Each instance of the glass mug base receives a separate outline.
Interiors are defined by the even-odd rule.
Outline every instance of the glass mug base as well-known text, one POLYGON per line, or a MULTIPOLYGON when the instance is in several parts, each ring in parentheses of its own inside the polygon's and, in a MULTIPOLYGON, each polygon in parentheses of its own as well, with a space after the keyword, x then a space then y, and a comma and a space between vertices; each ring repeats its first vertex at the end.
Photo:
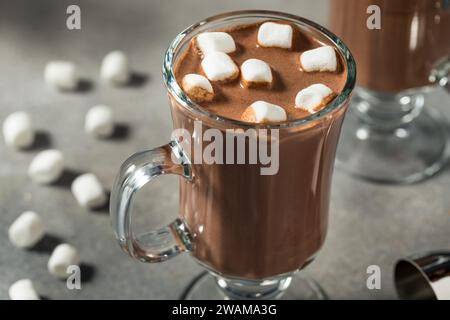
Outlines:
MULTIPOLYGON (((444 117, 437 111, 424 105, 423 95, 407 96, 403 99, 416 100, 418 106, 414 106, 402 115, 398 113, 389 119, 379 117, 368 112, 361 112, 361 108, 368 109, 366 105, 370 105, 370 99, 357 95, 351 103, 342 128, 341 137, 337 152, 336 164, 338 168, 358 178, 374 182, 393 184, 406 184, 418 182, 434 175, 446 165, 450 154, 450 146, 444 117), (382 128, 380 124, 392 124, 382 128)), ((385 104, 386 108, 397 107, 400 111, 403 105, 392 106, 392 100, 385 104)), ((380 106, 371 106, 375 109, 380 106)))
POLYGON ((300 273, 292 274, 284 277, 271 280, 259 281, 248 281, 227 279, 207 272, 203 272, 192 281, 180 298, 183 300, 264 300, 271 299, 294 300, 324 300, 328 299, 327 295, 317 282, 300 273))

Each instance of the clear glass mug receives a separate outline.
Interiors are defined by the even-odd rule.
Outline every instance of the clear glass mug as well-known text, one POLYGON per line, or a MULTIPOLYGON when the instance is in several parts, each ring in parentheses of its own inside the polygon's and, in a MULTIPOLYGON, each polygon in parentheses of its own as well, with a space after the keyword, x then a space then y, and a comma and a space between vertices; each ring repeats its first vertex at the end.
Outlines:
MULTIPOLYGON (((166 52, 163 65, 163 76, 167 90, 175 129, 185 128, 194 140, 192 147, 198 142, 198 135, 213 127, 225 134, 226 129, 264 129, 278 132, 279 169, 276 175, 261 175, 261 164, 195 164, 191 160, 192 149, 186 150, 178 139, 173 139, 166 145, 133 155, 123 164, 112 188, 110 210, 114 229, 120 245, 130 256, 144 262, 161 262, 187 251, 210 273, 195 283, 187 298, 231 298, 235 299, 278 298, 289 289, 296 289, 291 298, 324 297, 313 282, 292 275, 313 260, 324 241, 327 228, 330 191, 335 154, 342 122, 355 84, 356 68, 351 54, 343 42, 326 29, 308 20, 289 14, 266 11, 238 11, 212 17, 191 26, 176 36, 166 52), (202 32, 268 20, 285 20, 297 25, 303 32, 311 34, 324 43, 335 47, 347 69, 347 80, 343 91, 321 111, 306 118, 279 124, 258 126, 208 113, 185 95, 174 77, 174 65, 195 36, 202 32), (132 230, 132 206, 135 193, 152 179, 165 174, 180 175, 180 215, 171 224, 161 229, 137 235, 132 230), (196 127, 197 121, 201 121, 200 127, 196 127)), ((270 134, 265 139, 273 139, 270 134)))
POLYGON ((450 92, 449 78, 450 64, 450 1, 444 0, 331 0, 330 23, 333 31, 345 41, 352 51, 358 63, 358 85, 342 130, 342 137, 337 156, 337 164, 351 174, 363 179, 385 183, 412 183, 428 178, 446 166, 450 152, 450 142, 447 129, 448 123, 440 113, 427 105, 427 98, 439 84, 450 92), (369 10, 375 6, 380 9, 380 29, 371 29, 367 26, 368 20, 375 12, 369 10))

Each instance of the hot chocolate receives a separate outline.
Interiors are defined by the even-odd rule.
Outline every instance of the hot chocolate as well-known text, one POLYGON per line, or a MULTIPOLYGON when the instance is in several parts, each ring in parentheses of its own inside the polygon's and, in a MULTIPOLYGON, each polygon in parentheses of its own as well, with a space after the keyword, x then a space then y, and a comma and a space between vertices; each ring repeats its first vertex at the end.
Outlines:
POLYGON ((450 55, 450 6, 447 1, 437 0, 332 0, 330 13, 331 23, 331 29, 344 40, 354 55, 358 66, 358 85, 373 91, 395 92, 429 85, 429 76, 433 66, 438 60, 450 55), (369 29, 366 24, 368 17, 367 8, 372 5, 378 5, 381 11, 381 29, 369 29))
MULTIPOLYGON (((347 102, 344 106, 330 112, 325 116, 302 125, 281 128, 279 132, 279 171, 276 175, 261 176, 259 164, 192 164, 193 182, 180 181, 180 211, 194 238, 193 254, 197 259, 215 272, 223 275, 248 279, 262 279, 291 272, 303 267, 312 260, 324 241, 327 227, 331 180, 336 147, 347 102)), ((280 120, 285 122, 303 118, 323 108, 329 100, 325 100, 312 111, 296 107, 296 94, 314 84, 323 84, 333 92, 331 99, 342 91, 348 78, 344 59, 329 40, 317 38, 292 24, 293 36, 291 49, 258 45, 258 31, 262 23, 248 25, 240 25, 220 31, 228 33, 235 42, 235 50, 227 54, 240 69, 241 74, 238 78, 230 66, 226 81, 211 81, 211 87, 202 79, 186 79, 203 90, 198 97, 200 106, 211 113, 230 119, 243 121, 246 109, 256 101, 264 101, 280 106, 285 110, 287 117, 280 120), (335 71, 321 71, 307 72, 300 67, 300 56, 301 52, 328 45, 336 55, 337 66, 335 71), (249 86, 243 82, 242 64, 249 59, 260 59, 270 66, 272 77, 263 78, 271 84, 249 86)), ((190 73, 215 77, 219 73, 205 72, 202 62, 204 56, 194 38, 191 44, 175 63, 175 75, 178 82, 183 87, 183 78, 190 73)), ((184 128, 194 133, 193 116, 177 100, 171 99, 172 114, 175 128, 184 128)), ((203 129, 216 128, 223 131, 232 125, 224 123, 222 127, 216 123, 203 119, 203 129)), ((225 35, 214 35, 224 40, 222 48, 233 50, 233 46, 225 35)), ((313 59, 312 68, 320 68, 319 63, 313 59)), ((309 63, 310 57, 305 57, 304 64, 309 63)), ((207 42, 199 46, 207 49, 207 42)), ((195 95, 198 91, 190 91, 195 95)))
MULTIPOLYGON (((308 116, 310 113, 300 108, 295 108, 295 97, 299 91, 313 84, 318 83, 326 85, 335 93, 340 93, 346 83, 347 73, 343 65, 343 58, 336 52, 338 64, 336 72, 305 72, 301 70, 300 59, 300 53, 325 45, 318 40, 309 36, 292 24, 293 33, 292 46, 290 50, 276 47, 263 47, 257 43, 257 37, 260 24, 244 25, 230 29, 221 30, 232 36, 236 44, 236 50, 228 54, 239 68, 247 59, 259 59, 269 64, 272 71, 273 81, 270 87, 263 86, 248 88, 243 84, 242 77, 225 83, 221 82, 211 82, 216 95, 212 101, 202 102, 201 106, 212 113, 231 119, 242 120, 242 115, 246 108, 256 101, 266 101, 283 107, 287 114, 287 120, 299 119, 308 116)), ((184 76, 188 74, 204 74, 201 64, 203 56, 193 41, 191 47, 184 54, 176 64, 175 75, 180 84, 184 76)))

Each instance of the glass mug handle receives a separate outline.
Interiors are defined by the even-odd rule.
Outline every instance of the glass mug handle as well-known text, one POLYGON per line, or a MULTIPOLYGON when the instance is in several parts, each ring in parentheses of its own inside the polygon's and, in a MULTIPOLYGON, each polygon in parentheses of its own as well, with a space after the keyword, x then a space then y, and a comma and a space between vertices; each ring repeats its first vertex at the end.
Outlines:
POLYGON ((435 83, 446 89, 449 94, 450 92, 450 56, 440 60, 433 68, 432 70, 429 78, 430 82, 435 83))
POLYGON ((131 256, 143 262, 161 262, 175 256, 184 251, 190 251, 192 247, 192 237, 185 223, 181 218, 177 218, 170 224, 157 230, 135 236, 132 229, 132 210, 135 193, 147 183, 156 177, 167 174, 175 174, 183 177, 189 181, 193 180, 191 163, 178 142, 174 140, 166 145, 150 150, 137 153, 128 158, 122 165, 119 173, 115 180, 111 193, 110 212, 117 239, 122 249, 131 256), (172 160, 171 155, 175 156, 177 163, 172 160))

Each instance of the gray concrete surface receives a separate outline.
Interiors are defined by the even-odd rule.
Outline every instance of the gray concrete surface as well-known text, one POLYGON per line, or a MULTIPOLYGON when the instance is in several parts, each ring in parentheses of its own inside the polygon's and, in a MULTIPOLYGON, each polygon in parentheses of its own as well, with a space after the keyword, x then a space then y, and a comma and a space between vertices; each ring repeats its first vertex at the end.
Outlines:
MULTIPOLYGON (((171 131, 171 120, 160 72, 163 53, 172 38, 187 25, 215 13, 246 8, 276 9, 302 15, 322 23, 327 23, 327 1, 265 1, 149 1, 145 0, 125 1, 21 1, 0 0, 0 122, 12 111, 27 110, 32 114, 36 129, 40 132, 39 144, 29 151, 19 152, 6 148, 2 139, 0 143, 0 299, 8 299, 8 286, 16 280, 26 277, 33 279, 39 292, 50 299, 176 299, 182 290, 201 269, 187 254, 162 264, 149 265, 134 261, 121 252, 115 241, 106 211, 89 212, 79 207, 72 196, 67 183, 46 187, 31 183, 25 172, 29 163, 38 150, 50 147, 60 148, 65 154, 70 172, 65 178, 66 183, 76 172, 95 172, 105 186, 110 186, 121 162, 129 155, 137 151, 166 143, 171 131), (45 269, 50 250, 59 241, 69 242, 79 248, 84 264, 82 290, 67 291, 64 281, 54 280, 45 269), (122 89, 111 88, 99 82, 98 74, 101 58, 112 49, 122 49, 129 53, 134 69, 149 76, 144 84, 122 89), (92 90, 76 93, 58 94, 45 86, 42 76, 45 63, 54 59, 67 59, 76 62, 82 75, 93 82, 92 90), (30 209, 39 212, 45 219, 49 237, 34 250, 24 251, 13 247, 8 241, 7 230, 11 222, 23 211, 30 209), (84 115, 88 108, 100 102, 111 105, 123 127, 122 133, 112 140, 97 141, 83 133, 84 115), (66 6, 73 3, 80 4, 82 12, 82 31, 69 31, 65 28, 66 6)), ((338 171, 334 178, 329 231, 326 243, 318 258, 305 272, 320 282, 332 299, 396 299, 392 281, 392 265, 398 257, 418 251, 450 247, 450 199, 449 194, 450 172, 447 168, 439 175, 420 184, 399 187, 375 185, 355 180, 338 171), (380 265, 382 273, 382 290, 366 289, 366 267, 372 264, 380 265)), ((137 198, 137 207, 140 211, 137 222, 141 228, 159 226, 171 220, 177 213, 177 181, 172 178, 164 178, 145 188, 137 198)), ((449 99, 441 91, 429 98, 429 105, 445 111, 449 115, 449 99)))

